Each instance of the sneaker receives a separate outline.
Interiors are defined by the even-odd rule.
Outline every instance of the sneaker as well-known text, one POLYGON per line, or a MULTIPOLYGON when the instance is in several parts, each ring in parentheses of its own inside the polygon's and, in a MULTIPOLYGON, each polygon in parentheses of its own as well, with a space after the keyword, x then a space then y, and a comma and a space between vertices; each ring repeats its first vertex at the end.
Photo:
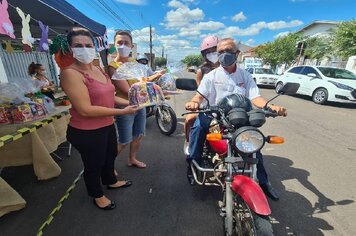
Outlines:
POLYGON ((183 150, 185 155, 188 156, 190 155, 189 150, 189 142, 185 141, 184 146, 184 150, 183 150))

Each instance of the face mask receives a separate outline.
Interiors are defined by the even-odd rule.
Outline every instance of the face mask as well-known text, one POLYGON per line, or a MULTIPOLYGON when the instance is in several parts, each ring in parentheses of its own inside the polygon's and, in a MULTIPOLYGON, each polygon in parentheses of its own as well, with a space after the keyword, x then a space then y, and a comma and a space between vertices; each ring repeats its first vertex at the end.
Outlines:
POLYGON ((120 45, 117 47, 117 51, 120 56, 124 57, 128 57, 131 51, 131 48, 126 46, 127 45, 120 45))
POLYGON ((211 62, 215 64, 217 61, 218 63, 218 53, 216 52, 211 52, 213 53, 208 53, 206 56, 207 59, 211 62))
POLYGON ((237 62, 237 57, 236 53, 225 52, 223 53, 222 53, 218 55, 218 59, 220 63, 223 67, 227 67, 232 65, 237 62))
POLYGON ((95 49, 93 48, 88 48, 85 47, 81 48, 72 48, 73 56, 76 59, 80 62, 84 64, 89 64, 94 60, 95 56, 95 49))

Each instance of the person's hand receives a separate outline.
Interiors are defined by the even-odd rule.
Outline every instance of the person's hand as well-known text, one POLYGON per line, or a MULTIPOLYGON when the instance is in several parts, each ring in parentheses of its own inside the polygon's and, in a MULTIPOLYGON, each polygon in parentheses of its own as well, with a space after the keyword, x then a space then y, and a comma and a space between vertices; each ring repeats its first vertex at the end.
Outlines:
POLYGON ((139 110, 139 106, 135 105, 130 105, 122 109, 120 109, 121 113, 120 111, 121 114, 120 115, 128 114, 132 114, 138 111, 139 110))
POLYGON ((166 73, 166 69, 164 69, 160 71, 159 74, 161 76, 165 74, 166 73))
POLYGON ((187 103, 186 104, 185 106, 186 110, 194 111, 198 110, 200 104, 199 103, 194 101, 191 101, 187 103))
POLYGON ((287 116, 287 109, 281 106, 272 105, 268 106, 273 110, 276 111, 279 116, 287 116))

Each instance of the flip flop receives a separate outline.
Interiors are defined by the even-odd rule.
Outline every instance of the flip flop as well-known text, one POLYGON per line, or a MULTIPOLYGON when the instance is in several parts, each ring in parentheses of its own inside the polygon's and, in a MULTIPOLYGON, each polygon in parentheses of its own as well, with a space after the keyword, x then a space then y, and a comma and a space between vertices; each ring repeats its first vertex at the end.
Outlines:
POLYGON ((130 167, 142 168, 146 168, 147 165, 145 163, 141 162, 136 162, 138 163, 128 163, 127 166, 130 167))

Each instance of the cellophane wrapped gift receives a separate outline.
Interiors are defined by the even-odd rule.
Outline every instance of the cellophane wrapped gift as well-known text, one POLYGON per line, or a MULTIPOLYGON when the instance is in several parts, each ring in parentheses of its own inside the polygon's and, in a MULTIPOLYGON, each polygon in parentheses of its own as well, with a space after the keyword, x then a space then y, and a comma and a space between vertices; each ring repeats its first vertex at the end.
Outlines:
POLYGON ((172 74, 171 73, 167 73, 163 75, 158 79, 157 83, 161 88, 164 91, 175 91, 177 90, 176 86, 176 82, 172 74))
POLYGON ((34 117, 29 104, 25 104, 21 105, 13 106, 10 108, 12 119, 13 119, 13 123, 17 124, 26 122, 31 121, 35 118, 34 117))
POLYGON ((177 63, 168 63, 167 65, 167 69, 166 73, 159 78, 157 82, 158 85, 160 86, 164 93, 173 94, 175 94, 179 92, 178 90, 177 92, 175 77, 181 77, 183 74, 184 67, 185 67, 183 63, 179 62, 175 62, 177 63))
POLYGON ((148 70, 146 66, 136 62, 126 62, 117 68, 111 79, 116 80, 133 80, 133 79, 141 81, 148 77, 148 70))
POLYGON ((9 114, 9 107, 7 107, 4 105, 5 106, 0 106, 0 124, 7 124, 12 123, 11 116, 11 114, 9 114))
POLYGON ((133 84, 129 90, 129 101, 130 105, 138 105, 139 107, 143 107, 155 105, 160 103, 164 101, 164 97, 162 91, 159 86, 158 86, 151 82, 138 82, 134 84, 133 84))

